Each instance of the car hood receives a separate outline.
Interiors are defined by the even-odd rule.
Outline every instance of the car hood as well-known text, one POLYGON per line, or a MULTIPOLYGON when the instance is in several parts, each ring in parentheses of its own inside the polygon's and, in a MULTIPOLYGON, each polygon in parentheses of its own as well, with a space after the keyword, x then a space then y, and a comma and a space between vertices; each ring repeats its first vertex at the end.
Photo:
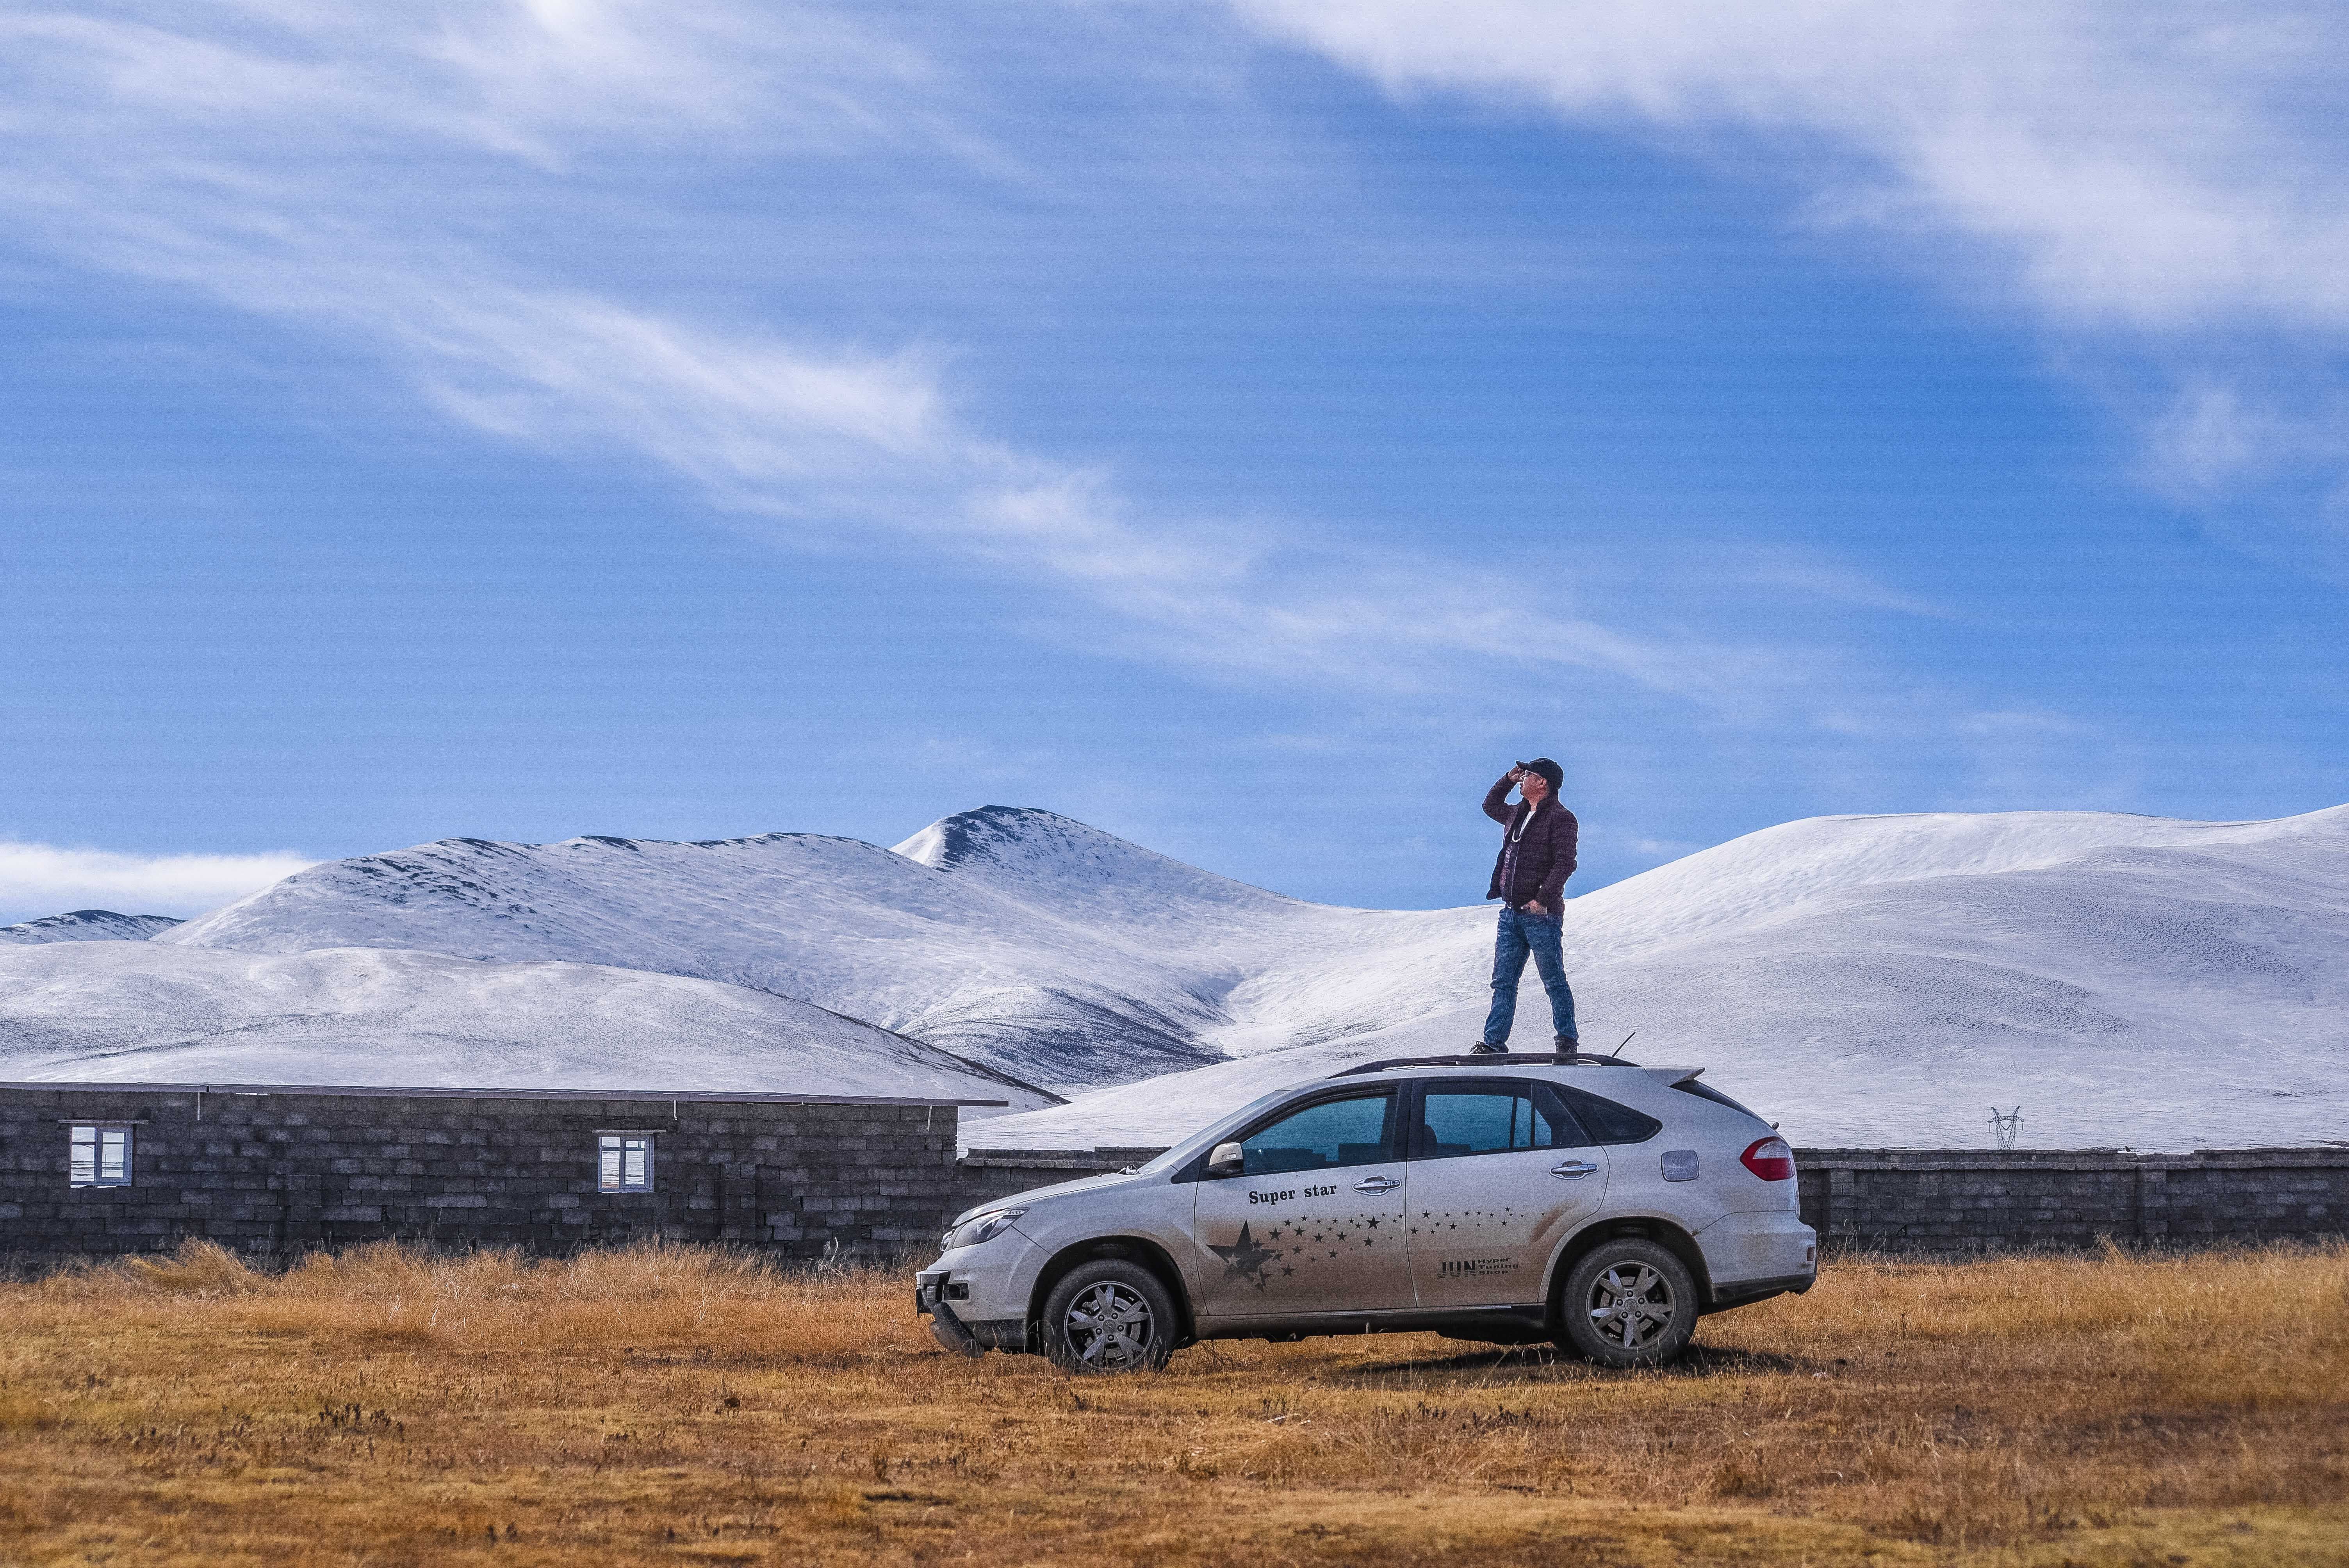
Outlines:
POLYGON ((1168 1179, 1163 1174, 1149 1178, 1137 1172, 1119 1171, 1100 1174, 1024 1191, 973 1206, 956 1217, 953 1222, 957 1227, 979 1215, 1009 1207, 1033 1207, 1059 1197, 1082 1193, 1092 1195, 1123 1186, 1138 1185, 1148 1181, 1164 1182, 1168 1179))

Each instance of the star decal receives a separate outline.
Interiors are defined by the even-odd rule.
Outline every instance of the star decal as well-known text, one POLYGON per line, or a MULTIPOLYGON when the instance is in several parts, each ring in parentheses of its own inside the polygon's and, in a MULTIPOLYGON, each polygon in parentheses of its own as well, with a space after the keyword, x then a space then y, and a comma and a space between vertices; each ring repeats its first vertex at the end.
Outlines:
POLYGON ((1245 1279, 1261 1293, 1266 1287, 1266 1266, 1278 1257, 1278 1252, 1262 1246, 1252 1237, 1249 1225, 1244 1222, 1235 1243, 1229 1247, 1210 1245, 1208 1249, 1226 1262, 1229 1270, 1218 1284, 1226 1284, 1236 1278, 1245 1279))

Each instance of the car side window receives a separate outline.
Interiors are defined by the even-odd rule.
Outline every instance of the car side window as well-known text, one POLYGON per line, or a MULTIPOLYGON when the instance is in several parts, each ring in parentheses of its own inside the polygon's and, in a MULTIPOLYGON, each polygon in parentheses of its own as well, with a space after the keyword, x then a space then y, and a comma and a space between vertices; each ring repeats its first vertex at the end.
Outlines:
POLYGON ((1582 1146, 1590 1141, 1559 1098, 1547 1085, 1529 1081, 1429 1084, 1423 1093, 1411 1152, 1414 1159, 1436 1159, 1477 1154, 1582 1146))
POLYGON ((1595 1141, 1601 1144, 1627 1144, 1642 1142, 1662 1130, 1662 1122, 1631 1108, 1583 1090, 1561 1087, 1559 1091, 1581 1122, 1589 1129, 1595 1141))
POLYGON ((1241 1139, 1246 1176, 1374 1163, 1392 1157, 1396 1094, 1391 1090, 1321 1101, 1278 1119, 1241 1139))

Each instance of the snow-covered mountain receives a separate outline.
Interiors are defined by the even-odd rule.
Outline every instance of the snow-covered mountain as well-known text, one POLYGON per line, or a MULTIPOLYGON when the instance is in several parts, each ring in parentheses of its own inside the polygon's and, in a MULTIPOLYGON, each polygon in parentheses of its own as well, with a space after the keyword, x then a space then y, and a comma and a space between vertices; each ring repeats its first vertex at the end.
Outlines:
MULTIPOLYGON (((1050 812, 988 807, 942 820, 892 851, 853 840, 796 834, 688 843, 586 837, 543 846, 458 840, 315 866, 158 939, 182 947, 289 954, 322 946, 398 947, 492 961, 586 963, 698 977, 808 1001, 916 1037, 1064 1093, 1221 1060, 1232 1023, 1254 1011, 1233 995, 1296 963, 1306 988, 1350 956, 1394 966, 1413 931, 1452 931, 1458 917, 1376 913, 1309 905, 1201 871, 1050 812)), ((1328 999, 1336 1014, 1371 1027, 1411 1005, 1405 970, 1389 985, 1328 999)))
MULTIPOLYGON (((58 949, 0 949, 0 1060, 88 1061, 111 1035, 183 1051, 266 1047, 274 1077, 360 1082, 347 1064, 373 1057, 386 1080, 443 1081, 526 1058, 598 1085, 735 1073, 831 1041, 830 1072, 905 1072, 905 1037, 962 1058, 1074 1098, 975 1129, 982 1143, 1056 1146, 1166 1141, 1263 1089, 1370 1057, 1459 1050, 1475 1037, 1486 1006, 1491 908, 1389 913, 1309 904, 1214 875, 1049 812, 991 807, 947 818, 895 848, 795 833, 689 844, 593 837, 536 846, 460 840, 316 866, 143 944, 94 944, 84 968, 42 969, 26 956, 58 949), (31 1005, 28 986, 66 983, 81 999, 31 1005)), ((2156 1147, 2349 1137, 2349 807, 2273 822, 2207 824, 2089 812, 1810 819, 1754 834, 1568 902, 1565 938, 1588 1045, 1607 1049, 1635 1027, 1634 1057, 1700 1065, 1806 1142, 1984 1142, 1989 1105, 2023 1106, 2030 1142, 2156 1147)), ((1517 1039, 1547 1045, 1547 1006, 1528 972, 1517 1039)))
POLYGON ((175 918, 159 915, 125 915, 105 910, 83 910, 0 927, 0 942, 27 944, 71 942, 145 941, 182 923, 175 918))
MULTIPOLYGON (((1765 830, 1567 903, 1564 942, 1586 1045, 1609 1050, 1636 1028, 1635 1059, 1709 1067, 1711 1079, 1768 1112, 1804 1143, 1951 1145, 1987 1142, 1989 1108, 2022 1106, 2031 1143, 2171 1148, 2349 1140, 2349 807, 2276 821, 2205 824, 2095 812, 1818 818, 1765 830)), ((1380 1028, 1107 1091, 987 1127, 983 1141, 1040 1146, 1161 1143, 1270 1086, 1371 1057, 1458 1049, 1475 1036, 1485 1005, 1477 986, 1490 916, 1466 910, 1441 982, 1419 992, 1437 1006, 1380 1028)), ((1530 968, 1521 995, 1516 1039, 1530 1046, 1547 1039, 1547 1007, 1530 968)))
POLYGON ((1005 1099, 1017 1110, 1051 1104, 1054 1098, 933 1047, 806 1004, 746 988, 644 971, 560 963, 485 964, 424 952, 344 947, 279 955, 116 943, 44 946, 0 955, 0 1078, 55 1081, 295 1082, 392 1086, 734 1090, 1005 1099))

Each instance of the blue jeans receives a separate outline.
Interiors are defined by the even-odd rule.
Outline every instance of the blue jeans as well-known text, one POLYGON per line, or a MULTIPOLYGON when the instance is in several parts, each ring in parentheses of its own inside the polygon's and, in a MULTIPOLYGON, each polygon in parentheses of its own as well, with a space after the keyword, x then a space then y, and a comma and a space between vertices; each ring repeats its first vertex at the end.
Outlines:
POLYGON ((1563 967, 1561 950, 1561 919, 1557 913, 1537 915, 1505 906, 1500 913, 1496 934, 1492 984, 1494 1001, 1482 1035, 1486 1045, 1506 1046, 1516 1016, 1519 981, 1528 955, 1532 956, 1550 1001, 1555 1034, 1571 1043, 1578 1039, 1572 995, 1563 967))

